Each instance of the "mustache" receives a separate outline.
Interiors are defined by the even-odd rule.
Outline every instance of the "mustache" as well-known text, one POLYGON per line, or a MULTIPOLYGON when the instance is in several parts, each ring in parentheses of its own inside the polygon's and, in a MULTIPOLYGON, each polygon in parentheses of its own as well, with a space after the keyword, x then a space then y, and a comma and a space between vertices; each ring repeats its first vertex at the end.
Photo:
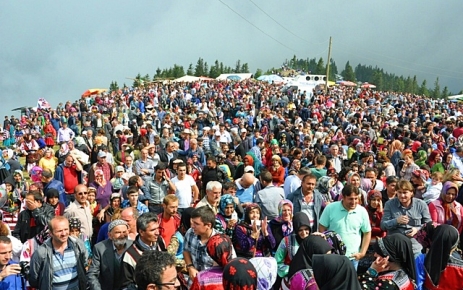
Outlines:
POLYGON ((126 243, 128 239, 129 238, 126 237, 122 238, 118 238, 113 240, 113 242, 116 247, 119 246, 124 246, 126 243))

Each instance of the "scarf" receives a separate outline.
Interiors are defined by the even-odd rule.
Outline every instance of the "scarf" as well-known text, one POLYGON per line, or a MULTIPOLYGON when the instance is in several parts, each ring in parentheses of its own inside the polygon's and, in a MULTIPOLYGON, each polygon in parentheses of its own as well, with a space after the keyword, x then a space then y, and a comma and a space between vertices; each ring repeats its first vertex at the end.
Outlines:
POLYGON ((435 286, 439 284, 441 274, 447 266, 451 252, 452 250, 456 248, 459 242, 459 234, 455 227, 448 225, 443 224, 439 226, 434 230, 433 241, 432 245, 429 251, 426 255, 424 262, 425 269, 432 281, 435 286))
POLYGON ((444 210, 444 215, 446 224, 448 224, 452 225, 456 228, 458 228, 460 222, 459 222, 455 207, 455 203, 454 202, 456 198, 455 196, 452 201, 450 203, 446 202, 444 197, 447 193, 448 190, 452 188, 456 189, 457 196, 458 194, 458 187, 455 183, 448 181, 444 183, 441 193, 440 200, 444 210))
POLYGON ((231 261, 224 267, 223 274, 222 284, 224 289, 243 290, 257 290, 257 282, 258 284, 257 276, 257 272, 255 268, 252 263, 248 260, 244 258, 236 258, 231 261))
POLYGON ((319 255, 318 254, 313 256, 313 271, 314 277, 320 290, 343 290, 347 289, 352 290, 360 290, 361 288, 357 278, 357 274, 350 260, 345 255, 325 255, 327 254, 319 255))
POLYGON ((283 206, 288 204, 291 208, 291 216, 293 211, 293 206, 292 202, 286 199, 283 200, 281 200, 278 206, 278 210, 279 214, 276 218, 271 221, 271 224, 282 226, 281 227, 284 238, 285 237, 289 235, 293 232, 292 216, 290 221, 284 221, 282 217, 283 213, 283 206))
POLYGON ((227 235, 223 234, 218 234, 211 237, 208 241, 206 247, 207 252, 210 257, 222 268, 232 259, 233 247, 231 239, 227 235))
POLYGON ((233 204, 234 208, 235 209, 236 209, 236 205, 233 196, 229 194, 224 194, 226 195, 222 195, 220 200, 219 203, 218 210, 219 214, 223 216, 225 219, 227 223, 230 218, 231 218, 231 214, 230 216, 226 216, 225 213, 225 209, 229 204, 233 204))

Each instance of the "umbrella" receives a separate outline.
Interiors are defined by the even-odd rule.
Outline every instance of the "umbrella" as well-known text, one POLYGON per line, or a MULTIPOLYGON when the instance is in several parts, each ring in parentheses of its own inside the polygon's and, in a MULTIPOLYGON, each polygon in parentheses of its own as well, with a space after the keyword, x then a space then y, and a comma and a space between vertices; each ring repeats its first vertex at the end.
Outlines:
POLYGON ((82 96, 87 96, 100 94, 107 91, 107 89, 101 89, 95 88, 93 89, 89 89, 82 94, 82 96))
POLYGON ((241 80, 241 77, 237 75, 231 75, 227 77, 228 80, 239 81, 241 80))
POLYGON ((339 85, 345 86, 349 86, 354 87, 352 86, 356 86, 358 85, 353 82, 349 81, 343 81, 339 83, 341 84, 339 85))
POLYGON ((364 88, 376 88, 376 86, 372 84, 370 84, 366 82, 367 83, 363 83, 361 87, 364 88))
POLYGON ((284 82, 284 79, 277 75, 274 74, 270 75, 263 75, 256 79, 260 81, 265 81, 269 83, 276 82, 274 83, 279 83, 284 82))

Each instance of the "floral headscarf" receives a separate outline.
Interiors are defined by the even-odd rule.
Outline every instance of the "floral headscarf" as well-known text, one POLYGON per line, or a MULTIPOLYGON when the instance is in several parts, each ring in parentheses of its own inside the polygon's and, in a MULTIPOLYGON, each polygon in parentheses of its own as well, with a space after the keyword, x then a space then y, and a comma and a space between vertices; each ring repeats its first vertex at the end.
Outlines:
POLYGON ((273 285, 276 281, 277 275, 277 263, 274 257, 256 257, 249 260, 254 266, 257 272, 258 288, 260 290, 271 290, 273 285))
POLYGON ((228 263, 229 263, 232 258, 233 249, 233 245, 231 239, 227 235, 223 234, 218 234, 213 236, 209 239, 207 243, 206 248, 208 254, 219 266, 223 268, 228 263))
POLYGON ((231 261, 224 267, 222 283, 224 289, 242 290, 258 290, 257 286, 258 282, 257 272, 253 264, 248 260, 244 258, 236 258, 231 261))
POLYGON ((292 218, 294 208, 292 202, 286 199, 283 200, 279 202, 278 208, 279 216, 274 219, 270 223, 273 224, 281 225, 283 236, 287 236, 292 233, 293 229, 292 218), (291 220, 289 221, 283 221, 282 217, 283 215, 283 206, 286 205, 290 206, 291 210, 291 220))
POLYGON ((419 158, 415 161, 415 165, 416 164, 421 167, 426 165, 427 158, 427 154, 426 151, 422 150, 419 150, 418 153, 419 158))

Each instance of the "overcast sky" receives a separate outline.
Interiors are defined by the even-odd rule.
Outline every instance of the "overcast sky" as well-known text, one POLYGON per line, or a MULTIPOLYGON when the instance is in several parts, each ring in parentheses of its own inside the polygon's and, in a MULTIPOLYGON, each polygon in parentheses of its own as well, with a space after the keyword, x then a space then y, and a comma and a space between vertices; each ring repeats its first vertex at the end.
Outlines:
POLYGON ((266 69, 280 66, 283 61, 295 55, 299 58, 327 57, 329 36, 333 37, 332 56, 341 72, 348 59, 354 67, 359 63, 382 67, 387 71, 406 76, 417 75, 419 83, 425 78, 431 88, 438 76, 442 88, 447 85, 454 94, 463 89, 463 59, 462 55, 463 33, 463 0, 433 1, 409 0, 369 1, 365 0, 345 1, 218 0, 150 1, 107 1, 5 1, 0 1, 0 115, 10 114, 12 108, 28 105, 35 106, 38 98, 44 97, 55 107, 60 102, 77 99, 88 88, 107 88, 112 80, 132 84, 126 77, 134 77, 137 73, 153 75, 157 67, 171 67, 175 63, 186 67, 202 56, 210 65, 217 59, 233 67, 237 59, 248 63, 252 72, 259 68, 266 69))

